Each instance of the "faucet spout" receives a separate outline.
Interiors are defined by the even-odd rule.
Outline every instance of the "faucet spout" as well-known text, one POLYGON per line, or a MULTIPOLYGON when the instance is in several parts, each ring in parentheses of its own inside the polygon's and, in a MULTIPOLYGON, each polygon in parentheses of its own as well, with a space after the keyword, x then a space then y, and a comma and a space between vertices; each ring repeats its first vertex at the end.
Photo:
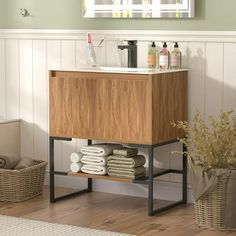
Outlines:
POLYGON ((137 68, 137 40, 128 40, 128 45, 118 45, 118 49, 122 50, 127 49, 128 51, 128 68, 137 68))

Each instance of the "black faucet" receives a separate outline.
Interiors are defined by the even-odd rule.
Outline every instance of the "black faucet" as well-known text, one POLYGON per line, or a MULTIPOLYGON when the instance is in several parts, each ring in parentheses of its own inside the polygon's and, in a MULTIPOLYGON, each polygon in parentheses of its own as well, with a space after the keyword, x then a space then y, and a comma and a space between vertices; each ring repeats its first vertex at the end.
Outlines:
POLYGON ((128 50, 128 68, 137 68, 137 40, 127 40, 128 44, 129 45, 119 45, 118 48, 119 49, 123 50, 126 49, 128 50))

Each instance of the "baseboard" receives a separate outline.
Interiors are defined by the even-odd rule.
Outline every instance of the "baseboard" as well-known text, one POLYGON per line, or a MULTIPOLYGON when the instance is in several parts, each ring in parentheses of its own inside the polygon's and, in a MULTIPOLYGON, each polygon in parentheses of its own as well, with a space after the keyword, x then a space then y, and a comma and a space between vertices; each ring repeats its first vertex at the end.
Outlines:
MULTIPOLYGON (((137 184, 121 183, 109 181, 93 180, 93 191, 125 195, 127 196, 146 197, 148 192, 147 186, 137 184)), ((159 199, 172 201, 176 201, 181 199, 182 189, 182 184, 178 183, 162 181, 155 181, 154 186, 154 198, 159 199)), ((77 189, 82 189, 87 187, 87 180, 76 177, 66 176, 55 176, 55 185, 59 187, 63 187, 77 189)), ((192 193, 190 186, 188 186, 188 202, 193 202, 192 193)), ((45 185, 49 185, 49 173, 46 173, 45 185)))

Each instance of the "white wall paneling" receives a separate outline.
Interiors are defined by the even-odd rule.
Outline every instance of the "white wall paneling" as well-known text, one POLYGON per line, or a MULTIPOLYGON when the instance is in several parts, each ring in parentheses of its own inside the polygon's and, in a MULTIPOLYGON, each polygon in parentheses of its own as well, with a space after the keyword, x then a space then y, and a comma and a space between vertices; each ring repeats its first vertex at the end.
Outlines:
POLYGON ((34 125, 34 158, 36 159, 48 161, 48 102, 47 85, 48 79, 47 81, 48 76, 47 65, 47 44, 46 40, 33 40, 33 99, 33 103, 34 125))
POLYGON ((236 111, 236 64, 235 66, 236 58, 236 43, 225 43, 224 46, 224 57, 223 55, 224 61, 224 69, 223 88, 223 109, 229 111, 227 110, 232 110, 236 111))
MULTIPOLYGON (((62 62, 61 43, 62 45, 61 40, 47 40, 47 70, 56 69, 61 69, 62 67, 62 62)), ((55 170, 61 170, 62 166, 62 154, 61 156, 62 148, 61 141, 55 141, 54 145, 55 149, 54 153, 55 157, 55 170)), ((47 85, 48 83, 48 74, 47 76, 47 85)), ((48 86, 47 88, 47 95, 48 93, 48 86)))
POLYGON ((224 57, 223 56, 223 43, 206 43, 206 88, 205 109, 205 114, 207 119, 210 115, 215 115, 219 114, 220 110, 222 110, 223 94, 222 95, 223 89, 222 91, 223 85, 223 65, 224 67, 223 61, 224 57))
MULTIPOLYGON (((0 115, 9 118, 22 118, 21 135, 21 149, 22 155, 33 156, 37 159, 48 160, 48 69, 76 69, 87 65, 86 36, 86 31, 61 31, 39 30, 0 30, 0 115)), ((196 109, 199 109, 205 119, 209 115, 216 115, 222 108, 225 110, 236 109, 236 69, 235 65, 236 57, 236 32, 191 32, 157 31, 92 31, 98 65, 116 66, 127 65, 127 52, 118 50, 117 45, 124 43, 124 39, 138 39, 138 67, 147 67, 147 54, 149 41, 156 41, 159 49, 162 45, 162 41, 167 41, 170 51, 173 47, 173 42, 178 41, 182 54, 182 66, 189 68, 189 119, 194 116, 196 109), (104 37, 104 42, 98 47, 104 37)), ((55 142, 55 169, 65 171, 69 169, 69 156, 71 152, 78 151, 81 146, 87 144, 86 140, 74 140, 70 142, 55 142)), ((171 150, 181 150, 181 144, 173 144, 155 149, 155 164, 161 167, 182 168, 182 159, 171 154, 171 150)), ((115 184, 115 191, 110 183, 103 181, 95 182, 94 186, 97 190, 144 196, 147 191, 145 187, 136 185, 115 184)), ((181 181, 180 176, 170 174, 161 179, 162 181, 175 182, 181 181)), ((146 155, 146 151, 142 148, 141 152, 146 155)), ((161 197, 168 197, 167 187, 166 195, 161 197)), ((71 186, 76 186, 72 182, 71 186)))
POLYGON ((127 66, 127 50, 118 50, 118 45, 122 45, 123 42, 118 40, 114 40, 116 41, 107 41, 105 42, 106 46, 106 60, 105 62, 107 66, 127 66))
POLYGON ((6 52, 5 59, 6 57, 5 65, 6 87, 6 118, 12 119, 16 118, 17 120, 20 116, 20 92, 19 71, 19 40, 14 39, 6 40, 6 52))
POLYGON ((189 118, 192 119, 197 110, 199 110, 203 116, 204 118, 205 116, 205 92, 206 94, 205 87, 205 81, 206 77, 205 70, 206 65, 205 50, 206 44, 202 42, 194 43, 196 42, 189 42, 188 57, 189 79, 189 87, 188 94, 189 92, 188 110, 189 118))
POLYGON ((33 56, 32 52, 33 48, 33 44, 32 40, 19 40, 19 58, 20 92, 20 107, 21 129, 21 155, 25 156, 34 157, 34 148, 33 119, 33 91, 33 56))
POLYGON ((76 43, 76 64, 77 68, 82 68, 86 66, 87 64, 87 58, 86 41, 84 40, 77 40, 76 43))
POLYGON ((6 117, 6 85, 5 68, 5 62, 6 64, 5 55, 5 41, 4 39, 0 39, 0 117, 6 117))
POLYGON ((145 41, 142 41, 138 42, 138 53, 137 57, 139 58, 137 58, 138 62, 137 60, 138 67, 142 68, 146 68, 148 65, 147 61, 148 53, 148 47, 150 43, 151 42, 145 41))

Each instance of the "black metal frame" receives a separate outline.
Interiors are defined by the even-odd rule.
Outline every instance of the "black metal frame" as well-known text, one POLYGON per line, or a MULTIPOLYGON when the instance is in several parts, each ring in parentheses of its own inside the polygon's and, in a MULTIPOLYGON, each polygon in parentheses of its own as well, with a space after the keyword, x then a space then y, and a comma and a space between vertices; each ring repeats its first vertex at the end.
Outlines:
MULTIPOLYGON (((50 166, 50 202, 53 203, 59 200, 61 200, 79 195, 85 193, 92 192, 92 179, 90 178, 88 178, 88 185, 87 189, 85 189, 72 193, 67 194, 62 196, 56 197, 55 196, 55 175, 61 175, 65 176, 69 173, 65 172, 55 171, 54 168, 54 140, 72 141, 72 138, 54 137, 49 137, 50 156, 50 162, 49 160, 50 166)), ((88 145, 90 145, 92 144, 92 140, 88 140, 88 145)))
MULTIPOLYGON (((155 174, 153 172, 153 152, 155 147, 161 146, 179 141, 177 140, 173 140, 168 142, 152 145, 132 144, 128 144, 134 147, 140 147, 148 149, 148 156, 149 162, 148 171, 148 175, 149 176, 133 180, 133 183, 138 184, 143 184, 148 186, 148 216, 152 216, 156 214, 170 209, 179 205, 187 203, 187 159, 186 152, 187 150, 185 145, 183 145, 183 170, 169 169, 163 170, 155 174), (153 186, 154 178, 164 175, 169 174, 169 173, 182 174, 183 178, 182 179, 182 200, 174 202, 166 206, 154 210, 153 186)), ((71 141, 71 138, 57 137, 49 137, 50 147, 50 202, 52 203, 60 200, 79 195, 85 193, 92 192, 92 179, 88 177, 88 185, 87 189, 81 190, 80 191, 61 196, 55 198, 55 175, 67 175, 67 172, 60 172, 54 170, 54 140, 58 140, 71 141)), ((92 145, 92 140, 88 140, 88 145, 92 145)))

